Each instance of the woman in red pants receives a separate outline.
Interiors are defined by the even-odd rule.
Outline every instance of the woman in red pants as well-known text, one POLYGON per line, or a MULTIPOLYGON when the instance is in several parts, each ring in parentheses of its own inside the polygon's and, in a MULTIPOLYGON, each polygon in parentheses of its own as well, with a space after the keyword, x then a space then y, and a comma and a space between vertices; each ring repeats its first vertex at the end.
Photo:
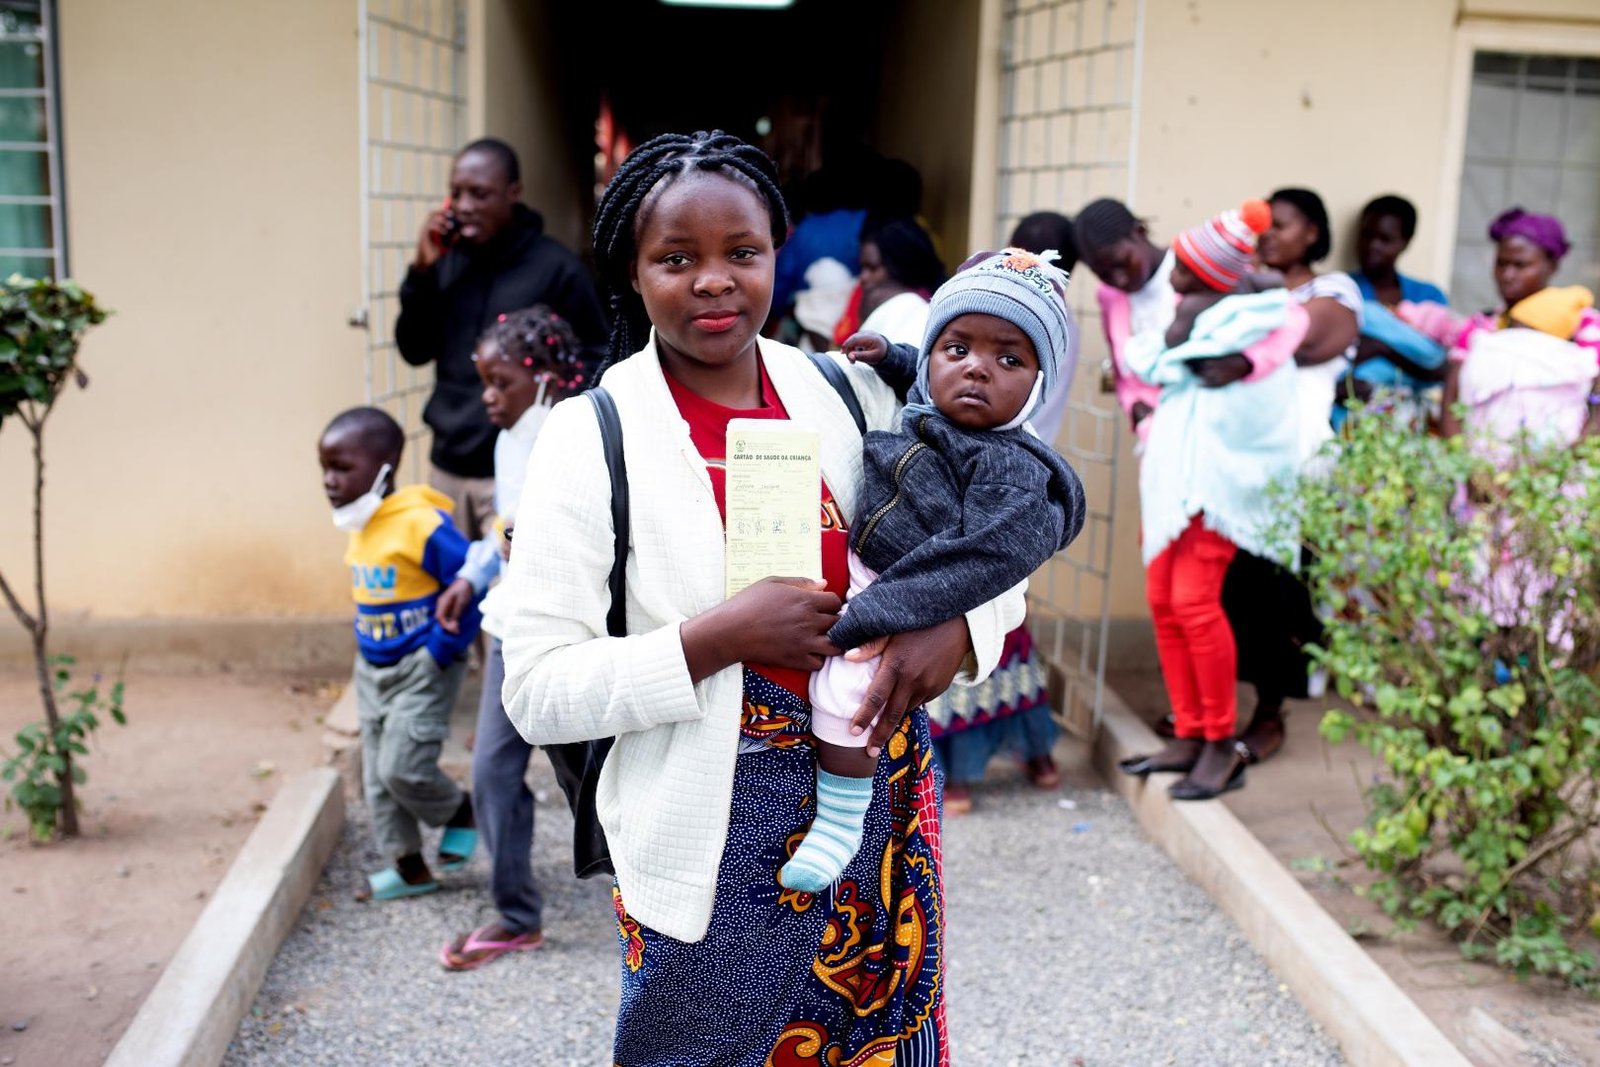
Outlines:
POLYGON ((1150 609, 1177 735, 1161 752, 1122 761, 1126 773, 1183 772, 1168 792, 1179 800, 1208 799, 1243 785, 1246 754, 1235 741, 1237 645, 1221 600, 1224 579, 1238 551, 1290 562, 1296 539, 1275 521, 1269 488, 1294 477, 1298 458, 1299 423, 1292 354, 1306 332, 1307 315, 1280 284, 1245 277, 1257 235, 1265 229, 1271 214, 1265 202, 1252 201, 1181 234, 1173 246, 1172 288, 1182 297, 1170 330, 1133 339, 1125 353, 1129 370, 1162 389, 1150 421, 1140 479, 1142 538, 1150 609))

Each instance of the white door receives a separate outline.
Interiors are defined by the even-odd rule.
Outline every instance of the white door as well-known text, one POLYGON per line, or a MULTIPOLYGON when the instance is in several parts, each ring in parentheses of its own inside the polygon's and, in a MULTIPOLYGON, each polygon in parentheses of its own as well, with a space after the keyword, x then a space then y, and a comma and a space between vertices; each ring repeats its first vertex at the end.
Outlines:
POLYGON ((428 433, 420 417, 433 383, 433 367, 412 368, 401 359, 393 338, 399 288, 412 257, 423 218, 446 198, 451 157, 460 146, 465 127, 465 13, 463 0, 359 0, 361 187, 363 305, 350 321, 367 330, 366 387, 367 402, 387 409, 407 431, 412 479, 421 480, 428 433))

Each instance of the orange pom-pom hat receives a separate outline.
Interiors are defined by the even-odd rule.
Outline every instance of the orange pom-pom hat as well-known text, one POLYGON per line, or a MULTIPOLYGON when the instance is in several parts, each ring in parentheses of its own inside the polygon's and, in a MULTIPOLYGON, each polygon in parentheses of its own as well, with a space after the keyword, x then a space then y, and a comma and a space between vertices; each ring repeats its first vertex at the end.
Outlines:
POLYGON ((1271 208, 1265 200, 1247 200, 1239 209, 1230 209, 1180 234, 1174 242, 1174 254, 1207 286, 1222 292, 1231 292, 1249 267, 1258 236, 1271 225, 1271 208))

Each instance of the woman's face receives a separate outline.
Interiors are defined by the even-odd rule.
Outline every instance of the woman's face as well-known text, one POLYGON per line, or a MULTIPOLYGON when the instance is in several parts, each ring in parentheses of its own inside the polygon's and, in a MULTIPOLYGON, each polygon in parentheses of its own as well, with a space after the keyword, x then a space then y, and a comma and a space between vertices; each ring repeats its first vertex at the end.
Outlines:
POLYGON ((860 270, 859 281, 863 290, 871 289, 890 281, 890 275, 883 261, 880 250, 874 241, 865 241, 860 244, 859 255, 860 270))
POLYGON ((1494 270, 1496 284, 1502 299, 1508 307, 1548 286, 1557 265, 1543 248, 1522 236, 1510 236, 1498 241, 1494 270))
POLYGON ((1409 240, 1405 235, 1399 218, 1393 215, 1369 213, 1361 217, 1357 240, 1357 258, 1362 271, 1369 276, 1386 276, 1395 269, 1395 264, 1408 245, 1409 240))
POLYGON ((1309 221, 1299 209, 1287 201, 1273 201, 1271 205, 1271 224, 1267 232, 1261 235, 1258 242, 1258 257, 1264 265, 1280 271, 1305 264, 1308 251, 1320 235, 1318 227, 1309 221))
POLYGON ((665 361, 685 360, 703 367, 728 366, 754 354, 755 340, 770 311, 775 262, 769 209, 753 189, 719 173, 690 170, 668 184, 640 219, 631 278, 660 341, 665 361))
POLYGON ((1139 291, 1147 282, 1156 265, 1157 258, 1142 225, 1129 236, 1121 239, 1104 248, 1085 250, 1083 259, 1100 279, 1114 288, 1130 293, 1139 291))

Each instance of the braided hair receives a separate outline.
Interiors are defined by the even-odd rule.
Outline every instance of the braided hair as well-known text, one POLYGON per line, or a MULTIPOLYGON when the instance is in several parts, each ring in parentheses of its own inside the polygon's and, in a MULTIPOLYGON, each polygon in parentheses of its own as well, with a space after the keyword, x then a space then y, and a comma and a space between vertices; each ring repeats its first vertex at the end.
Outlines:
POLYGON ((549 374, 553 385, 564 394, 581 390, 588 377, 582 354, 582 347, 571 325, 548 306, 538 303, 530 307, 497 316, 496 320, 480 337, 480 344, 491 343, 507 361, 534 374, 549 374))
POLYGON ((1081 209, 1072 225, 1077 253, 1088 256, 1106 249, 1133 235, 1140 221, 1122 202, 1109 198, 1103 198, 1093 201, 1081 209))
POLYGON ((764 201, 768 209, 774 248, 781 247, 787 235, 789 222, 774 163, 763 151, 735 136, 716 130, 691 134, 664 134, 642 143, 625 158, 599 200, 592 235, 595 263, 609 302, 612 330, 609 353, 594 377, 596 382, 608 367, 634 353, 638 339, 648 335, 649 321, 642 301, 629 282, 629 268, 635 256, 638 219, 648 199, 673 178, 692 169, 721 173, 751 187, 764 201))

